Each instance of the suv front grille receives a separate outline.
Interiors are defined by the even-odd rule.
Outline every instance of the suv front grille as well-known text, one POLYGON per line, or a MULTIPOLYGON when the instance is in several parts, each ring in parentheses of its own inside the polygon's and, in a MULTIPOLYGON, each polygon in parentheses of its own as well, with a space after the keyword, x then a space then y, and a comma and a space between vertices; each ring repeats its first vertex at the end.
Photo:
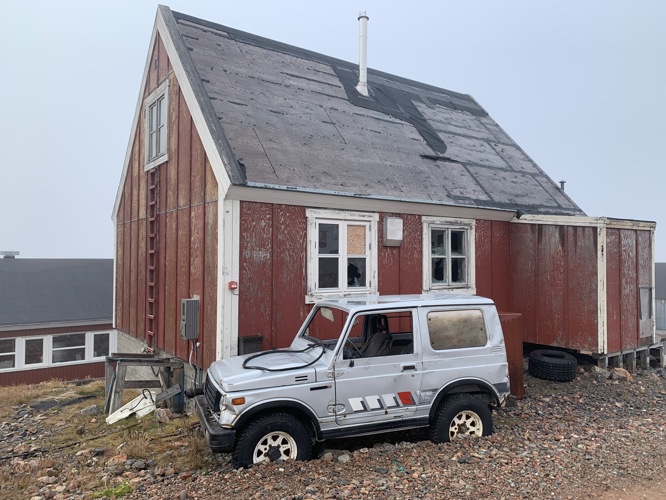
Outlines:
POLYGON ((207 377, 204 392, 205 397, 207 405, 211 411, 211 412, 215 413, 219 412, 219 407, 221 396, 210 379, 211 378, 207 377))

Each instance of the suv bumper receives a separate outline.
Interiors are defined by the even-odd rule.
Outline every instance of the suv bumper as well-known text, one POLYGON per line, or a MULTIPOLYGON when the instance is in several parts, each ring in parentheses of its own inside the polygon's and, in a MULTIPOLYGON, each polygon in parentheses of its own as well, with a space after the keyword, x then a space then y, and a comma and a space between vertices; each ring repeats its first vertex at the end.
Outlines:
POLYGON ((205 437, 212 452, 216 453, 229 452, 232 450, 235 439, 236 430, 231 429, 226 429, 221 427, 212 417, 206 406, 205 396, 201 395, 196 397, 194 401, 196 413, 201 425, 205 437))

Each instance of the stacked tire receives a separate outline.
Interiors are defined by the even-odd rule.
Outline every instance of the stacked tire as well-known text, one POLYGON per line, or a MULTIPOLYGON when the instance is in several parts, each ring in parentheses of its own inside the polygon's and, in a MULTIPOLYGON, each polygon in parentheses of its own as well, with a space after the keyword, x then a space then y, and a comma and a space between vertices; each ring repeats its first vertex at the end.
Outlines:
POLYGON ((528 372, 533 376, 541 379, 559 382, 566 382, 573 381, 576 377, 577 365, 577 361, 575 357, 567 352, 552 350, 539 349, 531 352, 529 356, 528 372))

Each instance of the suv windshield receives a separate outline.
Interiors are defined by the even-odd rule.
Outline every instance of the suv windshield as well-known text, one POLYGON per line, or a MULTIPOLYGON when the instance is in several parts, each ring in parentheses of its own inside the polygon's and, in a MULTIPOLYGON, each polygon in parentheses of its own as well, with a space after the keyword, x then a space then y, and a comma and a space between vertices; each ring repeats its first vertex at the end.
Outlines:
POLYGON ((348 316, 348 312, 328 307, 318 307, 314 315, 311 320, 303 331, 302 337, 311 340, 322 342, 328 345, 332 345, 336 343, 340 336, 348 316))

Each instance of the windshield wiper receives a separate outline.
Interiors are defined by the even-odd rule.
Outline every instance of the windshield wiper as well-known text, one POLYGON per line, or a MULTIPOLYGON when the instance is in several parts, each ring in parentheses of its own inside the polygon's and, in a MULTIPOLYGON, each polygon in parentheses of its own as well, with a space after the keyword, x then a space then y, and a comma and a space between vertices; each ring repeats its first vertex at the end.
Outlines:
POLYGON ((285 371, 304 368, 308 367, 319 361, 326 351, 326 347, 323 342, 316 339, 319 343, 312 343, 307 345, 305 349, 299 350, 274 350, 261 352, 249 357, 243 361, 242 367, 248 369, 256 369, 273 372, 285 371), (303 353, 315 347, 322 347, 321 354, 312 361, 303 365, 281 368, 270 368, 259 366, 249 365, 248 362, 262 356, 278 352, 283 353, 303 353))

